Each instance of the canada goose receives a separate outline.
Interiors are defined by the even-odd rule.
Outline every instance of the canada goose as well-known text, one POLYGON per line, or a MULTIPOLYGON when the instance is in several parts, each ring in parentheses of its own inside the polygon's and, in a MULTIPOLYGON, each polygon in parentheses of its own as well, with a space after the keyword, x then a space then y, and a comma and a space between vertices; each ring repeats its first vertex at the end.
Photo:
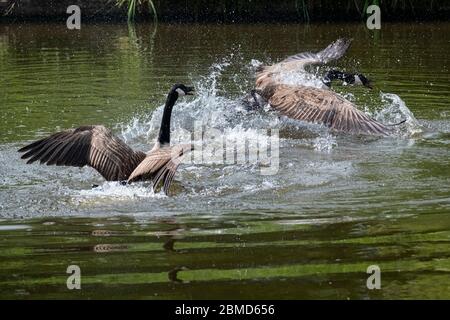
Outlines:
POLYGON ((32 143, 17 151, 26 153, 20 158, 28 159, 27 164, 40 160, 40 164, 74 166, 78 167, 89 166, 95 169, 108 181, 125 181, 129 183, 139 180, 152 180, 154 191, 161 182, 163 190, 167 195, 175 173, 185 154, 193 149, 191 144, 186 144, 170 146, 170 124, 172 109, 179 96, 192 95, 193 87, 188 87, 182 84, 176 84, 171 89, 166 100, 158 138, 153 148, 148 152, 134 151, 120 139, 113 135, 109 129, 101 125, 84 126, 55 133, 48 137, 32 143))
MULTIPOLYGON (((283 84, 280 76, 289 71, 305 70, 306 65, 327 63, 332 60, 342 57, 352 40, 338 39, 323 50, 317 53, 306 52, 289 57, 274 65, 261 67, 257 70, 256 81, 256 88, 250 92, 253 99, 251 107, 256 108, 267 103, 281 114, 293 119, 323 124, 335 131, 345 132, 355 134, 381 135, 388 136, 393 129, 371 118, 361 111, 351 102, 330 90, 302 85, 291 85, 283 84)), ((345 80, 346 75, 351 83, 352 82, 370 87, 370 81, 360 74, 352 75, 337 71, 327 73, 324 83, 330 86, 332 80, 337 79, 345 80)))
MULTIPOLYGON (((336 60, 342 57, 350 46, 352 39, 338 39, 323 50, 317 53, 305 52, 291 56, 273 65, 269 66, 261 65, 257 67, 256 87, 261 88, 268 84, 275 82, 282 82, 282 77, 290 72, 306 72, 306 67, 312 65, 325 64, 332 60, 336 60)), ((329 70, 322 79, 323 85, 323 89, 330 89, 333 80, 342 80, 345 84, 362 85, 372 89, 371 81, 361 73, 353 74, 337 70, 329 70)), ((266 101, 259 96, 253 90, 242 99, 242 101, 247 110, 253 110, 265 105, 266 101)))

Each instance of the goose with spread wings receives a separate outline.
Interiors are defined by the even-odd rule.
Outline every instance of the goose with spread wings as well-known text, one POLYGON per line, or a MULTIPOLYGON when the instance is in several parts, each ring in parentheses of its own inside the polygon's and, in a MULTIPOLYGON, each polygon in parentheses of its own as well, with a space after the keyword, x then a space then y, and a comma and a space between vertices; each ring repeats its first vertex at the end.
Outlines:
POLYGON ((170 122, 172 110, 179 96, 191 95, 194 89, 181 84, 175 84, 170 91, 165 103, 161 125, 157 141, 154 146, 149 152, 135 151, 105 127, 101 125, 84 126, 55 133, 45 138, 32 143, 20 149, 19 152, 25 152, 21 159, 28 159, 28 164, 39 160, 41 164, 80 167, 89 166, 95 169, 108 181, 125 181, 129 183, 140 180, 151 180, 155 191, 161 185, 164 192, 168 194, 171 183, 178 167, 186 153, 190 152, 193 148, 191 144, 170 145, 170 122))
MULTIPOLYGON (((298 120, 326 125, 331 129, 335 131, 353 134, 374 135, 387 136, 392 132, 392 128, 375 120, 359 110, 356 105, 331 90, 302 85, 291 85, 283 84, 281 76, 287 72, 294 71, 304 71, 308 65, 324 64, 342 57, 350 46, 351 40, 345 39, 338 39, 318 53, 306 52, 289 57, 282 61, 271 66, 263 66, 258 68, 256 78, 256 89, 252 90, 251 94, 253 98, 253 108, 268 104, 282 115, 298 120)), ((370 81, 362 75, 347 75, 348 80, 371 88, 370 81)), ((328 80, 343 79, 343 74, 339 72, 330 72, 326 75, 328 80)))

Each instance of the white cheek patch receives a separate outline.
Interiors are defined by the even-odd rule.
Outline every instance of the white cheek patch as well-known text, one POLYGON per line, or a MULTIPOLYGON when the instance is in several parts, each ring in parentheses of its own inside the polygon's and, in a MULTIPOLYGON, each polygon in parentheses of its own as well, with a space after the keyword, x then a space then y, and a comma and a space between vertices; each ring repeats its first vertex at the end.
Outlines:
POLYGON ((355 84, 360 85, 362 85, 363 84, 359 76, 357 75, 355 75, 355 84))
POLYGON ((176 92, 177 92, 179 96, 184 96, 185 94, 185 93, 182 89, 178 88, 177 87, 176 92))

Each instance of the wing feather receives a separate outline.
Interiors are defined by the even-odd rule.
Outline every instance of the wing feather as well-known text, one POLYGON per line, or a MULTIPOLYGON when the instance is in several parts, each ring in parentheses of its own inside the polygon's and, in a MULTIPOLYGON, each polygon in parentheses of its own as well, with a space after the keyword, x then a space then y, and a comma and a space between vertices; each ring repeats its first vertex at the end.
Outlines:
POLYGON ((21 156, 24 159, 29 159, 26 163, 32 163, 39 160, 48 165, 53 165, 78 166, 76 167, 90 166, 97 170, 105 179, 110 181, 127 179, 131 173, 145 157, 145 153, 141 152, 135 152, 121 140, 113 135, 111 131, 103 126, 85 126, 58 132, 50 136, 32 143, 20 149, 19 152, 27 152, 21 156))
POLYGON ((336 131, 346 132, 358 134, 381 135, 388 136, 392 129, 371 118, 361 111, 357 109, 355 105, 342 97, 331 91, 312 87, 302 86, 278 85, 269 99, 270 106, 285 116, 298 120, 323 124, 336 131))
POLYGON ((332 60, 336 60, 342 57, 348 49, 353 39, 340 38, 330 44, 324 49, 321 51, 316 53, 310 52, 304 52, 290 56, 280 62, 280 63, 303 62, 307 64, 325 64, 332 60))

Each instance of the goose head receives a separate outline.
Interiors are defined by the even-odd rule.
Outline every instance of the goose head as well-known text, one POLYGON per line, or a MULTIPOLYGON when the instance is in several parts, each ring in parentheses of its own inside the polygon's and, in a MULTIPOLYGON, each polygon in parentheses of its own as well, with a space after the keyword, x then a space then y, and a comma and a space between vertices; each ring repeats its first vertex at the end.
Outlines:
POLYGON ((326 86, 330 88, 331 86, 332 81, 336 79, 340 80, 344 82, 344 84, 357 85, 361 85, 371 89, 373 89, 371 81, 365 76, 363 74, 359 73, 348 73, 337 70, 329 70, 325 75, 322 81, 326 86))
POLYGON ((188 95, 193 95, 194 91, 194 88, 183 84, 176 84, 172 87, 171 92, 172 94, 176 94, 177 96, 178 97, 188 95))

